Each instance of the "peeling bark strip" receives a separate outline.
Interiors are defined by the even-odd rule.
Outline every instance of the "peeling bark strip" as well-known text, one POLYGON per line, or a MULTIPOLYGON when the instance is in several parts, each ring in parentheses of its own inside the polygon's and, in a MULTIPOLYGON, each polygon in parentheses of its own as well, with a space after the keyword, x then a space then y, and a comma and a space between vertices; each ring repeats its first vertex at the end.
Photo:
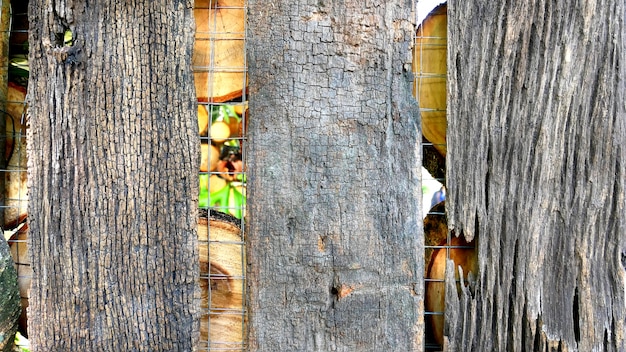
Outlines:
POLYGON ((32 266, 34 271, 29 314, 32 346, 34 351, 190 351, 195 349, 198 338, 199 294, 197 279, 198 252, 196 231, 199 157, 195 97, 191 65, 193 42, 192 1, 90 1, 31 0, 29 12, 31 26, 29 39, 31 74, 29 90, 29 219, 32 266), (71 31, 72 43, 63 40, 66 31, 71 31))
POLYGON ((471 0, 449 2, 449 23, 448 197, 447 208, 449 224, 470 238, 479 234, 480 279, 474 295, 467 293, 455 304, 449 301, 446 321, 449 325, 451 351, 625 351, 626 314, 624 286, 625 270, 619 260, 626 249, 626 216, 625 193, 626 173, 625 52, 624 1, 573 2, 569 1, 489 2, 471 0))
POLYGON ((249 192, 248 247, 249 271, 250 351, 411 351, 423 349, 423 258, 420 177, 420 124, 417 106, 411 92, 411 45, 415 27, 411 0, 322 2, 316 1, 253 1, 249 2, 249 30, 250 114, 249 192))

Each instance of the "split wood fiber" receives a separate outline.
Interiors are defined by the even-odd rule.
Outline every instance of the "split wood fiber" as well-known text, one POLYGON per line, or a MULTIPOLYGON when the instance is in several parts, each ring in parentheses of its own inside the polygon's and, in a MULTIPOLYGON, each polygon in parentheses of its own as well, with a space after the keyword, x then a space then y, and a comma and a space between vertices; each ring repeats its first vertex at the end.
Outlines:
POLYGON ((476 247, 477 238, 469 243, 461 236, 457 237, 454 233, 448 234, 447 220, 444 213, 445 207, 445 201, 432 207, 424 221, 425 246, 434 246, 435 248, 425 248, 425 280, 425 299, 426 345, 436 344, 440 346, 444 346, 444 325, 445 299, 447 295, 457 295, 461 293, 461 286, 475 281, 477 276, 478 262, 476 247), (453 277, 457 284, 450 292, 446 292, 444 280, 446 267, 449 261, 455 264, 451 267, 454 273, 453 277))
MULTIPOLYGON (((449 327, 451 351, 625 351, 626 320, 625 294, 626 222, 625 190, 626 178, 626 105, 625 3, 621 1, 601 1, 573 3, 569 1, 489 2, 471 0, 448 2, 449 45, 448 104, 447 211, 449 226, 469 239, 479 234, 479 279, 474 294, 467 290, 460 298, 451 297, 446 306, 446 323, 449 327)), ((454 284, 451 276, 447 287, 454 284)))

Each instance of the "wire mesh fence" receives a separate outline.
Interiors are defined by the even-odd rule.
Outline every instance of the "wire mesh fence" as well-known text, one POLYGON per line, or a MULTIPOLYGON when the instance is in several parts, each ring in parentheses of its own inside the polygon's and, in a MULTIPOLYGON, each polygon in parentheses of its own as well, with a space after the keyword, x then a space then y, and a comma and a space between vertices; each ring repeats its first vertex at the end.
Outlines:
MULTIPOLYGON (((446 139, 447 121, 446 101, 447 69, 447 7, 444 3, 434 7, 420 23, 416 33, 413 63, 415 78, 414 93, 418 100, 422 119, 423 147, 424 184, 437 184, 439 189, 435 192, 430 200, 430 208, 426 213, 424 220, 425 258, 424 286, 425 290, 425 350, 430 351, 445 350, 444 324, 445 306, 445 281, 446 261, 453 260, 456 267, 461 266, 466 280, 468 271, 477 272, 475 242, 467 243, 462 236, 458 236, 448 230, 445 208, 445 162, 447 151, 446 139)), ((459 273, 455 268, 457 283, 462 282, 459 273)))
POLYGON ((28 32, 27 3, 3 0, 0 22, 0 42, 2 62, 0 72, 1 87, 0 92, 0 141, 3 153, 0 159, 0 222, 18 273, 18 286, 21 298, 22 312, 19 319, 20 331, 26 335, 27 320, 26 312, 32 275, 27 249, 27 241, 28 227, 26 221, 28 192, 27 188, 26 117, 27 108, 25 103, 26 87, 28 77, 27 66, 27 46, 28 32))
POLYGON ((200 284, 202 291, 201 343, 199 349, 209 351, 242 351, 246 350, 245 335, 246 326, 244 225, 246 198, 245 147, 246 138, 247 106, 246 23, 246 0, 217 1, 213 0, 196 0, 194 10, 196 25, 196 46, 194 50, 193 67, 198 103, 199 137, 201 145, 202 159, 200 170, 200 201, 201 215, 199 226, 200 265, 200 284))
MULTIPOLYGON (((196 0, 194 6, 194 14, 196 21, 196 40, 193 57, 193 68, 198 104, 198 140, 201 145, 202 161, 199 167, 200 189, 199 199, 200 217, 198 226, 200 261, 199 281, 201 289, 201 336, 200 349, 206 351, 242 351, 247 348, 244 339, 246 327, 244 225, 246 197, 245 153, 247 110, 247 67, 245 50, 246 26, 246 0, 196 0)), ((26 210, 27 204, 26 111, 25 98, 28 79, 28 1, 12 1, 2 0, 4 27, 0 28, 0 35, 6 38, 7 50, 1 57, 8 59, 0 76, 6 78, 0 85, 8 88, 6 93, 0 94, 0 111, 4 114, 0 126, 0 142, 6 146, 3 158, 0 162, 0 219, 5 237, 8 241, 17 267, 24 309, 22 332, 27 335, 26 309, 32 272, 28 260, 26 210)))
POLYGON ((423 144, 423 159, 427 159, 432 155, 436 156, 437 164, 443 162, 443 173, 431 167, 424 172, 423 183, 435 181, 441 188, 434 192, 424 219, 425 259, 424 285, 425 289, 425 350, 430 351, 441 350, 443 346, 443 324, 445 297, 443 276, 439 265, 434 269, 434 259, 443 256, 445 269, 445 259, 449 258, 450 235, 448 234, 445 213, 445 156, 446 146, 445 142, 446 116, 445 94, 446 78, 446 24, 443 18, 445 14, 443 8, 440 7, 432 10, 419 25, 416 33, 413 66, 415 77, 414 93, 418 100, 422 122, 423 144))

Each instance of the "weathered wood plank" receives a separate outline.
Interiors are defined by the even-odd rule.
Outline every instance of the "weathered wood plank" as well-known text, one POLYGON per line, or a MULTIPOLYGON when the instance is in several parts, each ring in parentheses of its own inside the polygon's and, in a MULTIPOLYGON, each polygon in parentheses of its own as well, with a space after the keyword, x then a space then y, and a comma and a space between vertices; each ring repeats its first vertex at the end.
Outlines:
POLYGON ((250 311, 250 351, 420 351, 423 343, 422 294, 423 261, 420 177, 420 138, 418 110, 411 92, 411 45, 415 30, 410 0, 377 2, 365 1, 320 2, 316 1, 279 1, 271 3, 249 0, 249 23, 250 115, 249 192, 248 247, 250 311))
POLYGON ((555 1, 510 2, 450 1, 449 6, 449 65, 447 207, 449 225, 469 238, 479 236, 480 276, 474 293, 447 307, 463 322, 450 320, 450 350, 547 351, 557 350, 602 351, 625 351, 626 346, 624 334, 626 317, 624 285, 625 277, 623 258, 626 252, 626 210, 624 194, 626 179, 626 142, 624 1, 579 2, 555 1))
POLYGON ((111 1, 31 0, 29 4, 29 54, 30 76, 28 97, 30 125, 28 132, 29 249, 33 274, 29 303, 29 337, 34 351, 196 351, 199 338, 199 306, 197 228, 199 147, 196 103, 191 66, 194 36, 192 1, 111 1), (63 39, 68 32, 73 36, 70 44, 63 39))

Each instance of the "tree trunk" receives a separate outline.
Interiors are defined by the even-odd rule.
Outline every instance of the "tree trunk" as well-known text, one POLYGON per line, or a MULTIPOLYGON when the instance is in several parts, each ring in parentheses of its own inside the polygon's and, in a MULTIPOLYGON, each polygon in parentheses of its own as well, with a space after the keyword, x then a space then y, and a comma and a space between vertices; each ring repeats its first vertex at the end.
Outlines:
POLYGON ((446 318, 450 337, 450 351, 625 351, 626 209, 625 201, 626 167, 626 116, 625 112, 626 68, 624 25, 625 6, 623 1, 573 2, 566 1, 488 2, 471 0, 449 2, 449 67, 447 199, 448 222, 457 235, 463 233, 467 238, 479 237, 479 278, 475 289, 464 292, 460 299, 449 301, 446 318))
POLYGON ((197 229, 197 209, 199 150, 198 146, 195 94, 191 69, 193 27, 192 1, 70 1, 31 0, 29 9, 30 31, 29 134, 29 236, 33 273, 29 314, 30 334, 33 351, 195 351, 199 333, 199 307, 197 229))
POLYGON ((249 189, 248 235, 249 341, 251 351, 409 351, 422 349, 423 340, 423 257, 420 176, 421 153, 418 109, 412 94, 411 45, 415 27, 411 0, 396 0, 381 2, 344 1, 340 2, 290 1, 267 2, 251 0, 249 4, 249 34, 250 110, 249 189))
POLYGON ((3 236, 0 236, 0 351, 5 352, 9 352, 13 350, 15 335, 18 329, 18 320, 21 310, 19 289, 18 291, 17 274, 8 245, 3 236))

